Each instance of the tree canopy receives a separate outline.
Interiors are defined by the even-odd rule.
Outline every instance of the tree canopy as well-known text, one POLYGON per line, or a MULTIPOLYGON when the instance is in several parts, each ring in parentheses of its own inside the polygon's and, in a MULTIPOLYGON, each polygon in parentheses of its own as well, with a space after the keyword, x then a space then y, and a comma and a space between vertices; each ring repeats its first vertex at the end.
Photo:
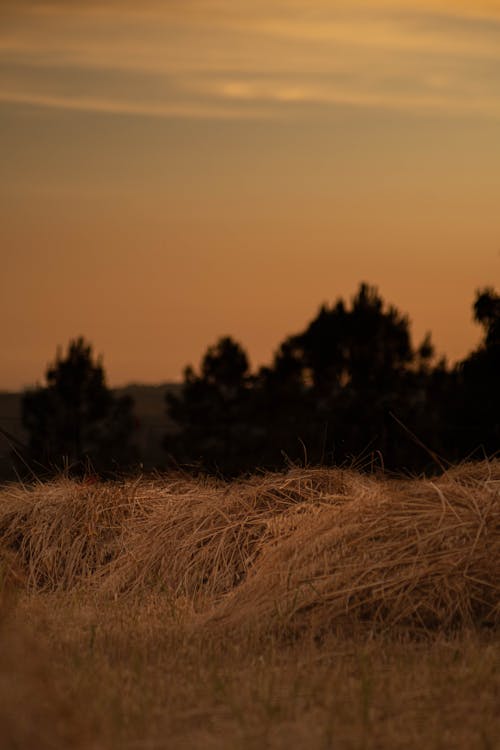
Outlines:
POLYGON ((391 462, 398 459, 389 433, 395 429, 388 412, 393 409, 406 418, 411 404, 415 405, 416 399, 411 397, 420 373, 433 354, 433 347, 428 336, 418 350, 412 347, 408 318, 384 303, 376 288, 361 284, 349 307, 341 298, 331 306, 323 305, 305 330, 286 338, 278 348, 271 367, 263 368, 254 376, 249 375, 247 358, 240 345, 228 338, 222 339, 204 355, 198 376, 188 367, 181 396, 167 401, 170 416, 178 425, 178 433, 167 440, 172 453, 183 460, 194 458, 194 445, 198 461, 207 466, 216 462, 220 469, 230 473, 254 467, 282 467, 284 459, 293 461, 306 457, 309 461, 344 460, 362 453, 367 446, 383 452, 391 462))
POLYGON ((165 449, 178 460, 195 467, 230 473, 239 471, 242 466, 249 466, 253 458, 247 430, 251 429, 250 402, 252 380, 250 376, 248 358, 241 346, 230 337, 226 336, 218 340, 213 346, 209 347, 202 360, 198 375, 191 366, 185 369, 183 386, 180 396, 167 394, 167 405, 170 417, 179 425, 178 433, 166 436, 165 449))
POLYGON ((107 471, 129 464, 136 457, 130 439, 134 428, 133 403, 129 397, 115 398, 106 385, 105 375, 101 360, 94 358, 91 345, 81 337, 70 341, 65 355, 58 351, 54 362, 48 366, 45 375, 46 384, 25 392, 22 398, 22 422, 29 435, 27 459, 39 470, 48 470, 66 468, 74 473, 81 473, 90 465, 94 471, 107 471))
POLYGON ((342 464, 358 461, 358 465, 375 461, 395 470, 420 471, 465 458, 475 451, 494 452, 500 450, 500 297, 490 288, 478 291, 473 306, 474 319, 483 327, 484 337, 478 349, 451 369, 443 358, 437 360, 430 333, 418 344, 413 343, 409 318, 394 306, 386 304, 376 288, 362 282, 349 304, 342 299, 323 305, 303 330, 286 338, 278 347, 271 365, 251 374, 243 347, 226 336, 206 351, 198 374, 187 367, 180 396, 167 398, 167 408, 178 429, 165 440, 169 453, 182 463, 230 475, 258 468, 283 468, 286 462, 331 463, 342 464))
POLYGON ((461 417, 463 436, 463 448, 470 453, 480 448, 487 456, 500 450, 500 297, 490 288, 477 291, 473 309, 474 320, 483 328, 483 340, 475 351, 459 365, 458 375, 462 400, 458 406, 461 417))

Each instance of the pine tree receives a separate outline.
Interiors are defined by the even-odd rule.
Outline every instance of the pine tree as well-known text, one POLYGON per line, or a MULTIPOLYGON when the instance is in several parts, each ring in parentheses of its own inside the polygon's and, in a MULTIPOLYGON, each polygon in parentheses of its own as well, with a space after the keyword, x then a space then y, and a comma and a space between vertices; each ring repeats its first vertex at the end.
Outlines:
POLYGON ((126 465, 135 458, 135 452, 129 441, 134 427, 133 402, 129 397, 115 398, 107 385, 101 360, 93 357, 92 346, 81 337, 70 341, 65 357, 59 350, 54 363, 48 366, 45 375, 46 384, 25 392, 22 398, 22 422, 29 435, 27 459, 36 467, 48 470, 67 468, 73 473, 83 473, 89 465, 95 471, 106 471, 126 465))

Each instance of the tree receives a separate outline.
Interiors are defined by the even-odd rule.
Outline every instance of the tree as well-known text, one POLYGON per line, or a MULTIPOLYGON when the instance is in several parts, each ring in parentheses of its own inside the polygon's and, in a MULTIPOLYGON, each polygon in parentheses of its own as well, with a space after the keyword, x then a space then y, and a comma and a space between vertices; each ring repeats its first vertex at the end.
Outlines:
POLYGON ((419 414, 425 411, 425 387, 428 369, 434 353, 429 334, 417 349, 413 348, 408 317, 402 314, 393 306, 387 306, 376 288, 362 282, 348 307, 341 298, 331 306, 323 305, 304 331, 288 338, 279 348, 272 369, 265 374, 263 387, 272 393, 273 408, 278 415, 273 421, 273 429, 279 431, 282 440, 287 429, 293 429, 297 459, 305 444, 309 460, 316 462, 331 458, 337 461, 359 456, 366 450, 382 452, 386 464, 395 465, 407 460, 409 451, 414 453, 414 448, 401 438, 400 429, 390 415, 393 411, 409 428, 417 422, 419 414), (290 401, 290 393, 294 394, 294 406, 290 401))
POLYGON ((456 407, 461 420, 458 447, 459 457, 463 457, 479 449, 491 456, 500 450, 500 297, 491 287, 477 291, 473 307, 473 319, 482 326, 484 333, 483 341, 467 358, 458 365, 456 374, 459 384, 456 407))
POLYGON ((474 317, 475 321, 482 325, 485 332, 485 336, 483 346, 486 350, 493 350, 500 345, 500 298, 491 287, 477 291, 473 309, 474 317))
POLYGON ((323 305, 304 331, 288 337, 280 344, 271 367, 262 367, 256 375, 250 375, 246 354, 239 345, 227 336, 208 349, 197 374, 191 367, 186 368, 181 396, 166 396, 169 415, 177 425, 177 433, 166 437, 165 446, 177 461, 228 474, 257 469, 282 469, 286 461, 316 463, 342 463, 369 453, 383 455, 384 464, 393 468, 421 468, 428 460, 428 455, 415 445, 393 418, 391 412, 410 430, 424 436, 439 430, 441 412, 430 408, 431 393, 441 394, 447 383, 448 372, 442 362, 436 377, 431 366, 435 352, 429 334, 416 349, 411 343, 409 318, 385 303, 375 287, 361 283, 349 306, 341 298, 331 306, 323 305))
MULTIPOLYGON (((293 350, 302 372, 302 378, 323 396, 330 395, 350 384, 357 389, 371 384, 386 382, 387 378, 401 373, 413 362, 415 355, 411 345, 408 318, 400 314, 394 306, 387 307, 375 287, 362 283, 352 301, 351 309, 347 309, 343 300, 339 300, 330 308, 324 304, 305 331, 288 339, 282 351, 293 350)), ((281 351, 275 362, 275 367, 280 367, 281 351)))
POLYGON ((479 347, 455 368, 449 368, 445 360, 437 360, 429 333, 418 346, 413 346, 409 318, 383 300, 376 288, 362 282, 349 304, 339 299, 331 305, 323 305, 304 330, 285 339, 278 348, 271 365, 252 376, 244 350, 230 338, 223 338, 207 350, 198 373, 187 367, 181 397, 168 396, 167 407, 178 428, 177 434, 168 436, 165 445, 178 461, 229 474, 260 468, 283 469, 284 456, 294 462, 338 463, 380 455, 386 467, 397 470, 437 470, 444 461, 459 461, 478 449, 490 455, 500 450, 500 296, 491 287, 477 292, 473 307, 474 320, 482 326, 485 335, 479 347))
POLYGON ((207 350, 202 360, 199 375, 190 366, 185 369, 181 395, 166 394, 166 403, 169 416, 177 424, 178 432, 166 436, 164 446, 172 458, 183 464, 195 465, 199 468, 231 475, 250 467, 253 461, 252 436, 250 405, 252 379, 250 375, 247 355, 240 345, 230 337, 223 337, 207 350))
POLYGON ((48 366, 45 375, 46 385, 24 392, 22 399, 22 422, 29 435, 29 460, 47 469, 60 468, 66 464, 73 473, 82 473, 89 462, 95 471, 106 471, 128 464, 135 456, 135 451, 129 442, 134 427, 133 402, 130 397, 115 398, 106 385, 104 370, 100 359, 94 360, 91 346, 81 337, 70 342, 65 356, 58 350, 54 363, 48 366))

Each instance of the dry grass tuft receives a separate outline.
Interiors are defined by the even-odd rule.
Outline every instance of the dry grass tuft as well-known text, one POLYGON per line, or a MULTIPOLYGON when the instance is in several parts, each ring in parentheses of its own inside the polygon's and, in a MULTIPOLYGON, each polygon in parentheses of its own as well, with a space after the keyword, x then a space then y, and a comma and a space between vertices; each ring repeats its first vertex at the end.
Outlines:
POLYGON ((203 627, 268 629, 296 633, 308 628, 317 633, 368 623, 368 627, 447 631, 462 626, 495 627, 500 621, 500 460, 457 467, 434 481, 378 479, 338 469, 295 470, 287 474, 269 474, 231 483, 170 477, 161 480, 92 485, 64 480, 27 489, 15 485, 0 491, 0 548, 33 591, 92 590, 99 596, 141 595, 145 592, 165 592, 172 600, 181 598, 199 611, 198 625, 203 627))
POLYGON ((307 510, 294 525, 290 513, 273 525, 272 532, 246 581, 223 600, 206 619, 211 627, 219 623, 231 628, 245 625, 278 628, 296 632, 307 626, 318 632, 365 622, 372 626, 422 630, 436 629, 444 631, 463 626, 497 626, 500 620, 500 461, 473 467, 461 467, 435 481, 368 481, 360 477, 352 480, 349 496, 342 502, 327 496, 307 510))
POLYGON ((124 525, 121 553, 103 574, 105 590, 139 593, 145 587, 158 587, 172 592, 176 595, 213 597, 231 591, 245 579, 272 533, 271 528, 282 519, 287 523, 296 524, 304 512, 313 509, 324 495, 341 499, 345 497, 348 476, 346 472, 317 470, 296 472, 290 475, 268 475, 230 484, 210 480, 166 481, 142 484, 137 494, 133 513, 124 525))
POLYGON ((100 569, 116 556, 123 523, 131 511, 136 485, 132 483, 99 485, 65 479, 61 479, 54 482, 27 487, 19 485, 9 485, 0 490, 0 547, 6 554, 15 555, 17 565, 24 572, 28 589, 34 591, 67 590, 89 582, 100 569))

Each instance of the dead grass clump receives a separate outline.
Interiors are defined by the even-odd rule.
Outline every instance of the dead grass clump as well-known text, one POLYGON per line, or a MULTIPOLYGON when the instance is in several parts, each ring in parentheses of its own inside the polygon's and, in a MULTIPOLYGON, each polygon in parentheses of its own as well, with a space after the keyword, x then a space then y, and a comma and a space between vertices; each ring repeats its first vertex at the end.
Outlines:
POLYGON ((0 492, 0 534, 1 546, 10 559, 14 556, 16 566, 24 572, 28 589, 42 591, 71 588, 88 580, 104 565, 116 555, 124 519, 129 515, 133 499, 135 485, 131 483, 124 485, 90 485, 80 482, 61 479, 51 483, 29 487, 10 485, 0 492))
MULTIPOLYGON (((104 573, 105 590, 137 593, 146 588, 154 587, 193 597, 201 593, 209 597, 229 592, 245 578, 268 541, 276 538, 276 528, 280 525, 281 533, 301 523, 304 513, 313 513, 326 503, 344 502, 353 479, 347 471, 319 470, 292 471, 289 475, 267 475, 229 484, 207 479, 187 482, 167 481, 141 484, 136 496, 133 512, 127 520, 123 536, 121 553, 104 573)), ((357 478, 358 488, 364 483, 357 478)))
POLYGON ((373 626, 448 630, 464 625, 496 626, 500 617, 500 460, 455 468, 436 480, 386 480, 337 469, 294 470, 286 474, 269 474, 231 483, 205 479, 169 478, 99 485, 63 480, 30 488, 12 486, 0 491, 0 550, 10 569, 32 592, 91 588, 97 595, 142 594, 146 592, 167 592, 172 601, 183 600, 199 611, 211 625, 261 627, 297 631, 307 626, 318 632, 363 623, 373 626))
POLYGON ((298 525, 286 527, 290 515, 283 517, 286 532, 280 536, 280 525, 262 548, 247 579, 224 598, 206 620, 212 626, 269 628, 295 632, 308 626, 319 632, 364 622, 373 627, 395 627, 448 630, 461 626, 496 626, 500 619, 500 466, 498 461, 454 470, 435 481, 373 482, 368 485, 362 477, 351 477, 350 494, 341 502, 329 503, 327 495, 317 512, 306 512, 298 525))

